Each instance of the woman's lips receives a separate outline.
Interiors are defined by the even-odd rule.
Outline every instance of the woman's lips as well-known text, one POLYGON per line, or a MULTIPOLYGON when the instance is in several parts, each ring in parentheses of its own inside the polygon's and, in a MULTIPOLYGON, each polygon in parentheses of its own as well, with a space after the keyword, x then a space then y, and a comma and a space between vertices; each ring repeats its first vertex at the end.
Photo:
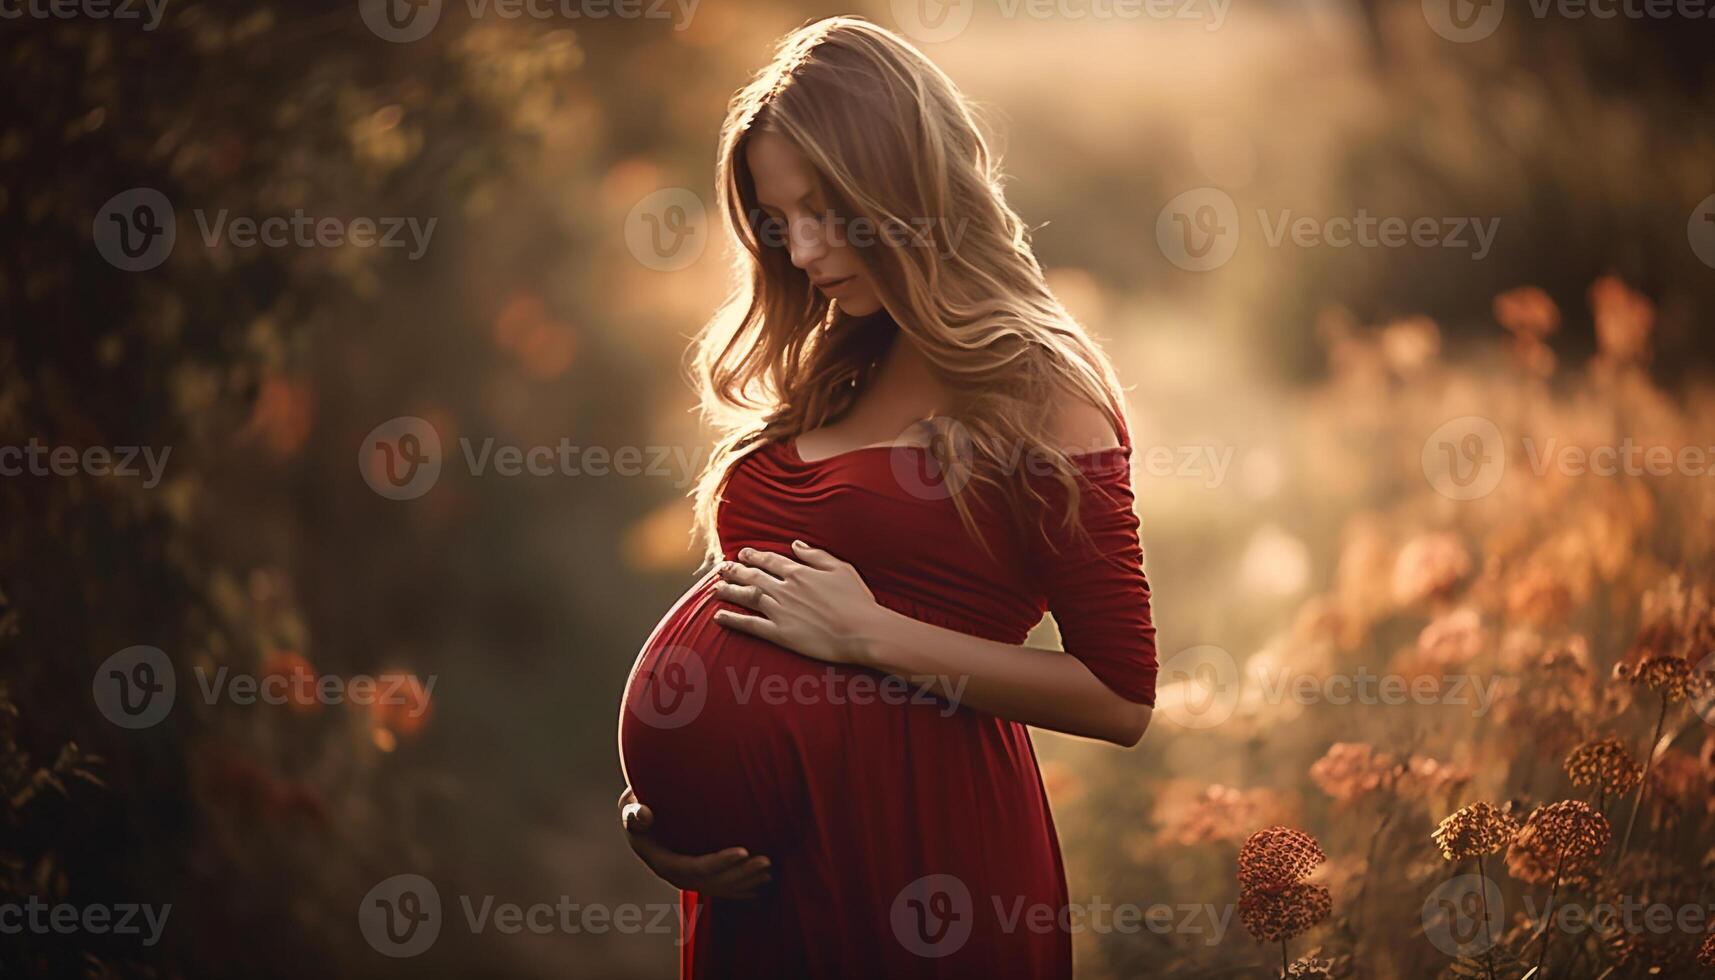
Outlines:
POLYGON ((855 276, 844 277, 815 284, 825 294, 831 295, 837 292, 855 280, 855 276))

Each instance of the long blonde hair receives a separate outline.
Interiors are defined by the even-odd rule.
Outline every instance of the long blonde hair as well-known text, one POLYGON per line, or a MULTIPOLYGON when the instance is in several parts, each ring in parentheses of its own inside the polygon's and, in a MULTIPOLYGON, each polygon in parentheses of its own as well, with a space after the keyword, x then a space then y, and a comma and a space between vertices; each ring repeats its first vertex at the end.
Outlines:
POLYGON ((717 182, 726 227, 737 239, 733 292, 692 346, 691 373, 705 419, 721 435, 693 490, 696 522, 709 562, 720 558, 715 522, 717 503, 735 461, 758 444, 794 437, 838 418, 852 406, 873 369, 880 338, 855 326, 882 319, 839 317, 766 228, 744 153, 751 135, 765 131, 782 135, 802 152, 817 173, 830 208, 840 219, 880 231, 876 245, 858 250, 890 318, 922 351, 938 380, 952 393, 963 449, 938 438, 929 447, 950 487, 962 523, 985 549, 967 496, 981 486, 999 488, 1021 527, 1029 514, 1025 499, 1045 502, 1016 461, 1042 459, 1068 492, 1067 527, 1076 521, 1078 467, 1048 441, 1048 415, 1056 394, 1069 393, 1106 410, 1117 431, 1125 432, 1119 383, 1107 357, 1049 290, 1022 221, 1004 201, 1001 174, 966 99, 949 77, 899 36, 863 19, 843 16, 814 22, 785 36, 771 62, 732 99, 721 134, 717 182))

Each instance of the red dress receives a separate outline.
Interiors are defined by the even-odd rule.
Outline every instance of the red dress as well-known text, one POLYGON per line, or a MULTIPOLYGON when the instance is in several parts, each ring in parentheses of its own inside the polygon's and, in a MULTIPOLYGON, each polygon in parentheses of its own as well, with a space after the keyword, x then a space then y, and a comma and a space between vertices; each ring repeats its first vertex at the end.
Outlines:
MULTIPOLYGON (((717 608, 739 608, 712 597, 713 571, 698 581, 660 621, 638 657, 621 712, 620 749, 628 783, 655 814, 655 836, 669 848, 696 855, 738 845, 771 858, 774 880, 755 901, 714 900, 683 892, 681 977, 834 978, 1071 977, 1066 878, 1027 726, 926 696, 875 671, 821 663, 712 620, 717 608)), ((724 557, 746 547, 789 554, 795 537, 853 564, 882 605, 928 623, 1010 644, 1021 644, 1046 610, 1054 611, 1065 649, 1124 698, 1154 704, 1155 638, 1130 479, 1130 441, 1123 433, 1121 446, 1073 457, 1082 475, 1080 517, 1094 545, 1061 528, 1065 490, 1050 476, 1039 477, 1054 508, 1041 520, 1060 553, 1035 536, 1012 532, 1003 507, 978 500, 977 515, 994 552, 992 559, 969 538, 942 483, 923 477, 927 453, 918 447, 869 447, 807 462, 789 441, 762 445, 739 461, 723 495, 716 523, 724 557)))

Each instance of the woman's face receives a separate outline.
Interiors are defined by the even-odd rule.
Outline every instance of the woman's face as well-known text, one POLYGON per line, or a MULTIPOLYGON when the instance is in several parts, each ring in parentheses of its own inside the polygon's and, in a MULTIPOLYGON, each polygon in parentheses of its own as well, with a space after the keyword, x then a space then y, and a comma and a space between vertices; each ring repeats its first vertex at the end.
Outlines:
POLYGON ((793 265, 806 273, 812 284, 835 303, 844 315, 863 316, 882 308, 874 282, 821 192, 815 171, 800 151, 787 138, 771 132, 760 132, 749 139, 745 157, 755 185, 758 203, 774 225, 771 234, 782 237, 793 265))

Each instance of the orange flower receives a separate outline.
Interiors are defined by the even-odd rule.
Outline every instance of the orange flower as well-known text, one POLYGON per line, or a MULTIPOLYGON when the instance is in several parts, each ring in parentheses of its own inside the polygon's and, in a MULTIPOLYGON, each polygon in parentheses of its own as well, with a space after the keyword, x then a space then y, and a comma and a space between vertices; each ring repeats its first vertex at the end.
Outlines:
POLYGON ((1655 308, 1653 302, 1614 276, 1603 276, 1590 287, 1589 298, 1594 316, 1599 345, 1603 358, 1622 363, 1642 363, 1648 359, 1648 346, 1655 319, 1655 308))
POLYGON ((1502 326, 1522 340, 1539 340, 1558 330, 1561 318, 1557 305, 1545 291, 1537 287, 1526 286, 1513 289, 1498 295, 1493 302, 1494 317, 1502 326))

